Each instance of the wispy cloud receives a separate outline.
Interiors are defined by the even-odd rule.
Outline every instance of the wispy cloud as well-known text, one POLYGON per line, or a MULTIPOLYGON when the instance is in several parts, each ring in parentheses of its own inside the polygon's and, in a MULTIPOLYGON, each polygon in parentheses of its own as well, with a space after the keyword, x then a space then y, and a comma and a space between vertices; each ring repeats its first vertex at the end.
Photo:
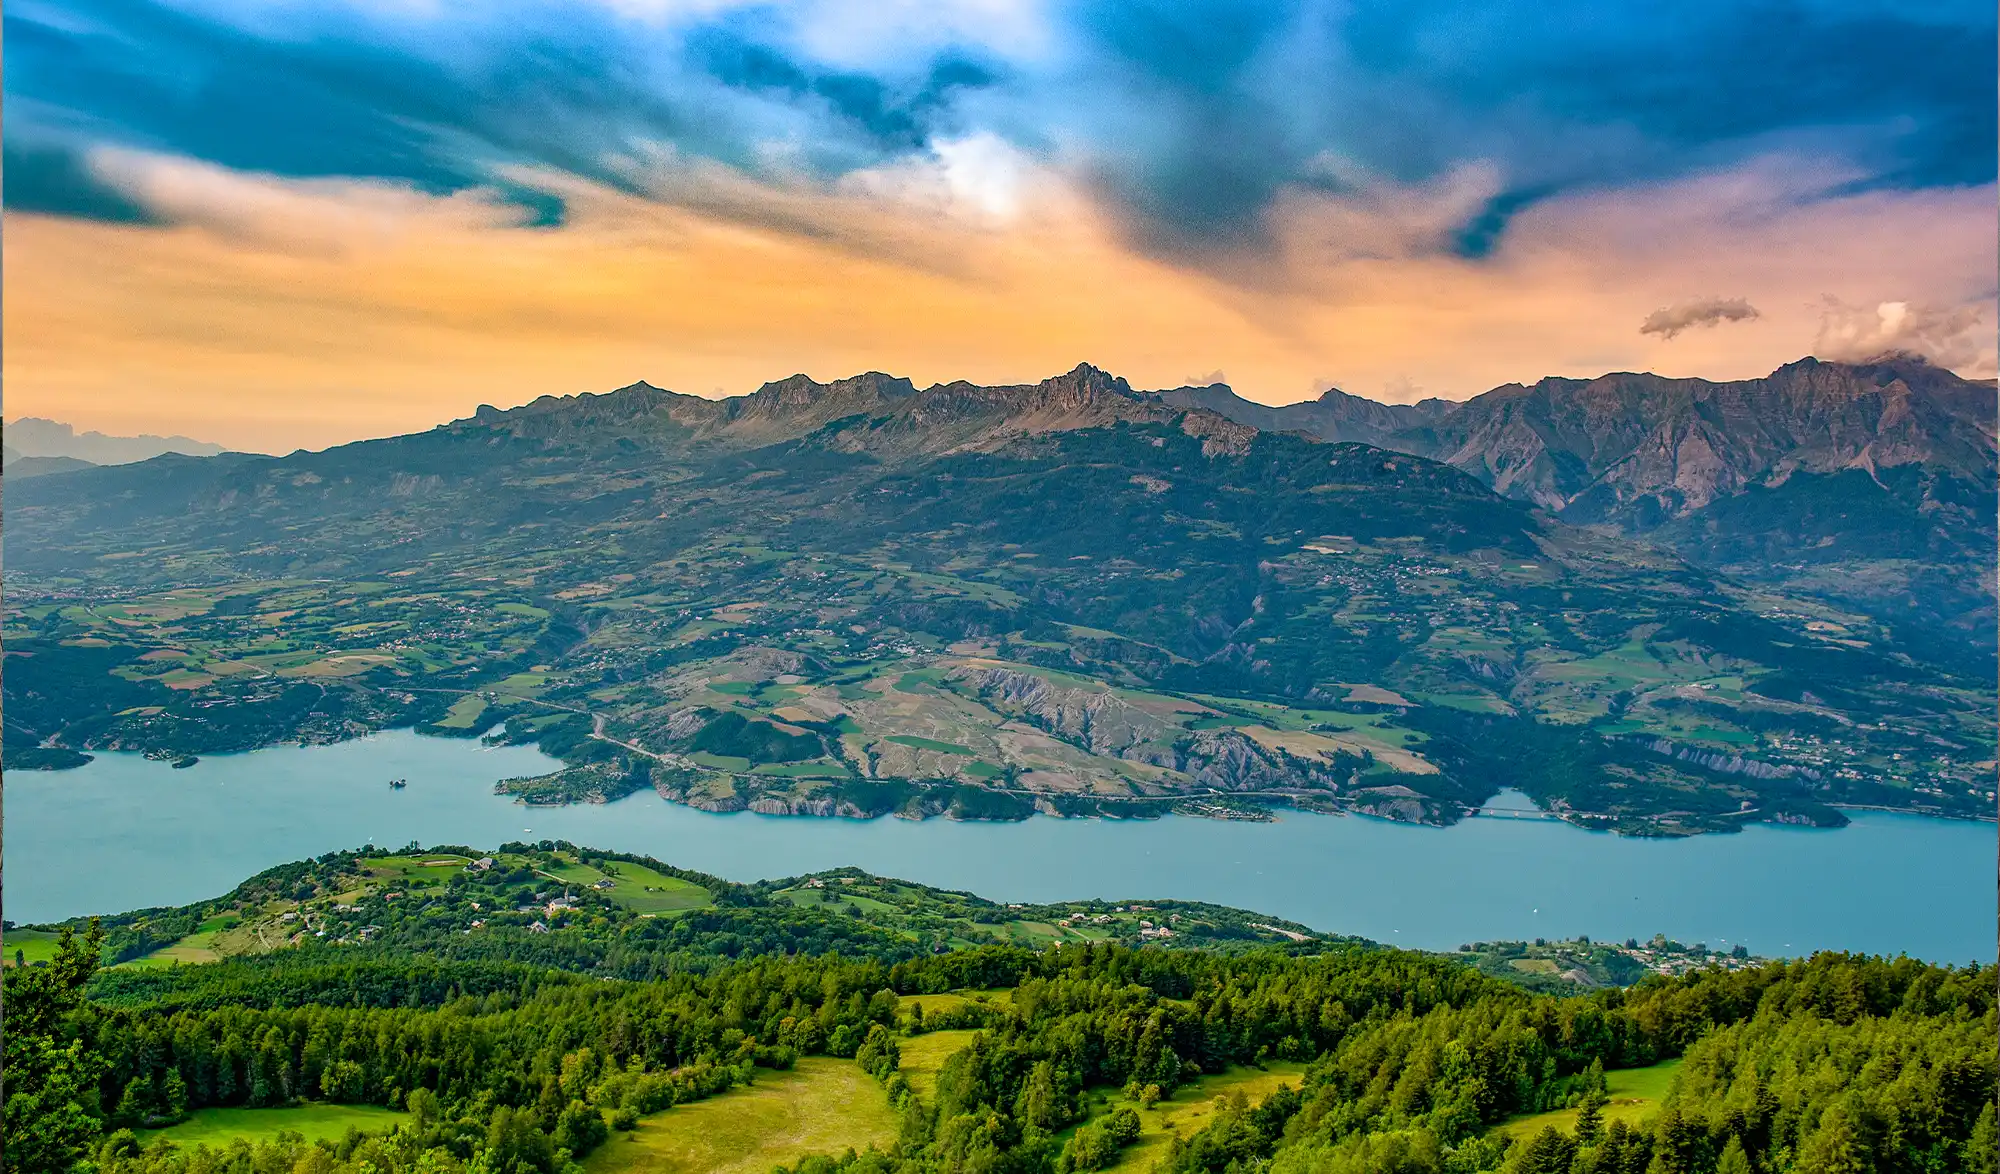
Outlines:
POLYGON ((1394 185, 1427 185, 1477 164, 1495 177, 1494 190, 1438 246, 1484 257, 1522 208, 1568 190, 1664 179, 1790 148, 1843 162, 1861 184, 1908 188, 1986 182, 1995 172, 1991 5, 1950 0, 1916 11, 1871 0, 1694 0, 1668 8, 1607 8, 1587 0, 1480 0, 1453 4, 1284 0, 505 0, 473 6, 357 0, 18 0, 6 7, 8 199, 17 208, 114 219, 124 211, 61 159, 103 144, 172 153, 255 173, 404 180, 433 193, 495 184, 501 169, 529 167, 607 183, 664 148, 766 180, 789 172, 829 183, 955 142, 995 139, 1039 164, 1085 179, 1136 246, 1182 263, 1213 264, 1225 253, 1270 246, 1270 213, 1301 190, 1346 195, 1343 169, 1394 185))
POLYGON ((1640 334, 1654 334, 1670 340, 1689 329, 1715 326, 1728 322, 1739 322, 1760 318, 1760 313, 1747 299, 1710 297, 1681 302, 1653 311, 1639 326, 1640 334))

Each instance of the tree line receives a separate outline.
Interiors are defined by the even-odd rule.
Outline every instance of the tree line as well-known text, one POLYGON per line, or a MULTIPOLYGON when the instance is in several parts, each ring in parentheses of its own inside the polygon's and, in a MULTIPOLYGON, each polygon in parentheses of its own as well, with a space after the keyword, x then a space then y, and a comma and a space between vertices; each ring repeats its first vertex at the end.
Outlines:
MULTIPOLYGON (((8 1167, 26 1171, 94 1166, 99 1174, 258 1174, 281 1168, 329 1174, 565 1174, 610 1131, 671 1105, 712 1095, 809 1054, 850 1058, 875 1075, 902 1110, 901 1133, 891 1149, 805 1161, 796 1174, 1082 1171, 1104 1167, 1138 1134, 1130 1113, 1093 1114, 1092 1089, 1170 1098, 1197 1076, 1277 1058, 1308 1063, 1302 1082, 1256 1103, 1232 1102, 1164 1159, 1172 1173, 1322 1170, 1403 1174, 1706 1174, 1993 1171, 1996 971, 1829 954, 1733 972, 1716 970, 1567 998, 1534 995, 1442 958, 1360 947, 1309 957, 1070 945, 1039 952, 996 946, 897 961, 823 954, 762 957, 646 981, 525 980, 526 971, 466 971, 419 1006, 391 997, 292 1002, 222 980, 241 965, 188 968, 203 996, 155 1003, 85 999, 94 943, 66 942, 55 966, 8 972, 8 1167), (141 1147, 127 1130, 209 1105, 284 1105, 305 1099, 406 1108, 411 1120, 389 1137, 309 1146, 295 1140, 216 1151, 141 1147), (1604 1071, 1685 1057, 1679 1084, 1650 1125, 1603 1124, 1604 1071), (917 1098, 900 1072, 900 1039, 953 1024, 981 1030, 942 1066, 933 1096, 917 1098), (1576 1106, 1579 1126, 1510 1144, 1491 1128, 1514 1115, 1576 1106), (1008 1002, 921 1015, 902 996, 998 986, 1013 990, 1008 1002)), ((405 964, 384 957, 348 974, 360 991, 405 964)), ((317 990, 334 991, 335 974, 316 975, 317 990)))

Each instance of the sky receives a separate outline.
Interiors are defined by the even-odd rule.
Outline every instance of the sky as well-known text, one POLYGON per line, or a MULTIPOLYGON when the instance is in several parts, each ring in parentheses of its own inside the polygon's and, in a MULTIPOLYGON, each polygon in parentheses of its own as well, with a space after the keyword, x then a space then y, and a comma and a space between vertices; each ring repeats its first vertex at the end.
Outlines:
POLYGON ((1911 349, 1976 378, 1996 371, 1996 26, 1991 0, 1693 0, 1650 6, 1583 0, 481 0, 9 0, 4 12, 4 406, 7 417, 46 416, 111 433, 183 433, 250 450, 285 451, 425 428, 476 408, 645 381, 696 395, 737 395, 798 371, 825 381, 873 369, 930 381, 1030 382, 1090 361, 1147 388, 1220 381, 1265 404, 1304 400, 1331 386, 1386 401, 1467 397, 1506 382, 1637 369, 1721 379, 1756 376, 1809 353, 1836 360, 1911 349))

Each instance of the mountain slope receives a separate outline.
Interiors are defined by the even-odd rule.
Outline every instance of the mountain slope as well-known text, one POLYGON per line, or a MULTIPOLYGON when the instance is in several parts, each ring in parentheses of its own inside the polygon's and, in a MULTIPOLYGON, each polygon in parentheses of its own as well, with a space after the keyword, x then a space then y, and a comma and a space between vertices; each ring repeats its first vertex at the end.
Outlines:
POLYGON ((796 377, 734 400, 708 401, 642 386, 479 413, 428 432, 284 457, 171 458, 22 483, 10 502, 7 753, 18 766, 114 747, 183 756, 288 740, 322 741, 399 722, 469 737, 507 720, 505 737, 542 742, 571 768, 509 787, 531 801, 604 799, 645 787, 709 809, 1011 817, 1029 812, 1248 815, 1276 800, 1446 821, 1511 782, 1559 810, 1644 831, 1693 831, 1760 817, 1836 821, 1829 801, 1971 810, 1993 739, 1979 683, 1910 659, 1866 616, 1784 596, 1751 595, 1657 550, 1565 524, 1438 461, 1260 430, 1166 402, 1086 365, 1036 385, 915 387, 882 374, 822 385, 796 377))
POLYGON ((1315 400, 1275 408, 1244 400, 1222 383, 1201 387, 1183 387, 1154 394, 1159 401, 1172 406, 1207 411, 1267 431, 1301 431, 1330 441, 1363 443, 1378 447, 1398 449, 1397 437, 1433 423, 1457 407, 1445 400, 1429 399, 1416 404, 1383 404, 1330 388, 1315 400))
POLYGON ((1200 406, 1257 427, 1367 443, 1436 459, 1470 473, 1506 496, 1532 502, 1574 523, 1606 525, 1665 544, 1699 564, 1861 608, 1915 629, 1908 635, 1938 647, 1970 641, 1976 664, 1989 664, 1995 635, 1996 465, 1996 394, 1990 383, 1968 381, 1913 356, 1891 356, 1863 365, 1800 360, 1759 379, 1723 383, 1628 373, 1503 386, 1460 404, 1379 405, 1334 391, 1313 402, 1272 409, 1243 401, 1224 388, 1178 389, 1162 399, 1200 406))
POLYGON ((94 463, 73 457, 63 456, 19 456, 8 448, 3 467, 6 476, 17 480, 96 467, 94 463))

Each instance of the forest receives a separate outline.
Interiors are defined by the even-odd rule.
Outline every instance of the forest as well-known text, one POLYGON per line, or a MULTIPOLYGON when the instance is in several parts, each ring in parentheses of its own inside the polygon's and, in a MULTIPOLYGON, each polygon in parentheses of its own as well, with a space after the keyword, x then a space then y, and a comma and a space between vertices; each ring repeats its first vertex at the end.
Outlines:
POLYGON ((1258 1099, 1224 1098, 1200 1131, 1173 1139, 1157 1166, 1174 1174, 1309 1170, 1356 1174, 1826 1174, 1995 1170, 1996 970, 1834 954, 1670 977, 1563 997, 1528 992, 1455 960, 1349 942, 1313 955, 1070 943, 1040 949, 987 945, 898 960, 799 950, 659 973, 643 981, 577 975, 499 958, 438 962, 402 952, 305 947, 251 960, 153 970, 144 984, 94 985, 104 931, 66 928, 51 963, 6 971, 7 1168, 20 1171, 88 1170, 96 1174, 573 1174, 607 1140, 679 1105, 720 1095, 817 1056, 853 1062, 875 1079, 900 1116, 893 1144, 803 1158, 790 1174, 1086 1171, 1109 1167, 1137 1134, 1132 1108, 1104 1110, 1106 1089, 1148 1106, 1234 1066, 1302 1064, 1301 1077, 1258 1099), (142 1141, 139 1131, 212 1106, 282 1106, 307 1101, 386 1106, 408 1115, 389 1133, 309 1142, 295 1133, 213 1147, 142 1141), (1681 1059, 1659 1111, 1636 1123, 1604 1114, 1606 1073, 1681 1059), (941 1030, 971 1033, 921 1093, 902 1070, 903 1051, 941 1030), (1573 1125, 1516 1137, 1497 1126, 1522 1114, 1573 1108, 1573 1125), (1006 999, 925 1006, 923 995, 1003 989, 1006 999))

